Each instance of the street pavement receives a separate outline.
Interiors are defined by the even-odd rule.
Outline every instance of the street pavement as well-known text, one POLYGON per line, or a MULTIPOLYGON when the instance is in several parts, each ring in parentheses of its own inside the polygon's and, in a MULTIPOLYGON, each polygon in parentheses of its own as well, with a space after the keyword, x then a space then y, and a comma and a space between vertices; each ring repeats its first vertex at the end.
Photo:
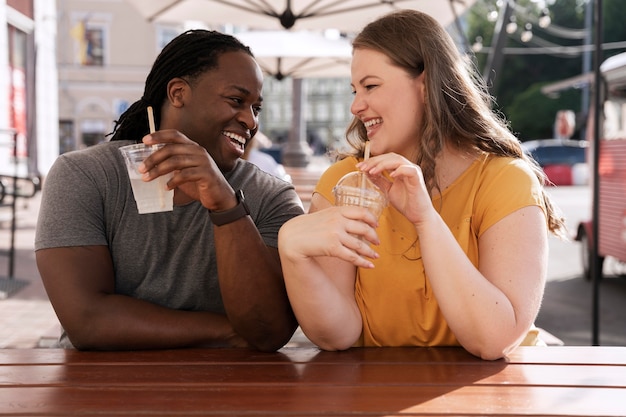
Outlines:
MULTIPOLYGON (((593 283, 583 278, 582 273, 581 248, 580 243, 573 240, 563 241, 551 236, 550 241, 550 255, 548 269, 548 280, 542 306, 536 324, 558 337, 567 345, 593 345, 593 283)), ((604 277, 599 284, 598 309, 598 337, 600 345, 615 346, 626 346, 626 266, 612 259, 606 259, 604 269, 604 277)), ((579 222, 591 219, 591 189, 587 186, 573 186, 571 187, 551 187, 547 190, 565 216, 570 233, 574 235, 579 222)))
MULTIPOLYGON (((27 200, 18 200, 16 233, 15 237, 16 251, 13 282, 27 284, 22 288, 5 299, 0 299, 0 348, 25 348, 50 346, 58 335, 60 326, 47 297, 36 268, 33 246, 40 194, 27 200)), ((548 277, 543 305, 536 322, 538 326, 567 345, 592 345, 592 284, 582 278, 579 243, 572 241, 562 241, 551 237, 548 277)), ((610 275, 600 282, 600 313, 599 340, 601 345, 626 346, 626 277, 613 275, 614 271, 621 272, 608 261, 607 269, 610 275)), ((588 187, 553 187, 549 191, 566 216, 570 228, 574 231, 578 221, 586 219, 590 210, 590 196, 588 187)), ((6 207, 0 210, 0 282, 6 282, 8 270, 8 257, 6 253, 10 240, 10 212, 6 207)), ((308 342, 301 332, 297 332, 290 345, 304 345, 308 342)))
POLYGON ((9 278, 9 257, 11 222, 11 210, 7 207, 0 208, 0 278, 4 288, 14 288, 19 284, 24 286, 4 299, 0 299, 0 348, 25 348, 49 346, 58 337, 60 326, 53 309, 47 297, 36 267, 33 247, 36 223, 40 200, 40 192, 31 199, 18 199, 16 211, 17 215, 15 239, 15 255, 13 269, 14 275, 9 278))

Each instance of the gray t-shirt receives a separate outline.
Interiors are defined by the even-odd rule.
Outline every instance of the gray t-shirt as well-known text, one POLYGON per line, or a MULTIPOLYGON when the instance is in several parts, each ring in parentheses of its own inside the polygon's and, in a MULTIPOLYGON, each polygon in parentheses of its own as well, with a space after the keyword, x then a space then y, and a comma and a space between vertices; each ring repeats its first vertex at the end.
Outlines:
MULTIPOLYGON (((206 208, 196 201, 183 206, 175 206, 173 212, 138 214, 124 162, 118 148, 134 142, 114 140, 82 150, 63 154, 55 162, 44 182, 35 241, 35 250, 57 247, 107 245, 111 253, 115 274, 115 293, 123 294, 175 309, 225 313, 217 278, 217 267, 213 237, 213 227, 206 208)), ((291 184, 266 173, 244 160, 239 160, 233 170, 224 176, 235 190, 242 189, 253 220, 266 244, 276 248, 278 232, 284 222, 303 213, 302 204, 291 184)), ((89 280, 90 271, 85 271, 84 279, 89 280)))

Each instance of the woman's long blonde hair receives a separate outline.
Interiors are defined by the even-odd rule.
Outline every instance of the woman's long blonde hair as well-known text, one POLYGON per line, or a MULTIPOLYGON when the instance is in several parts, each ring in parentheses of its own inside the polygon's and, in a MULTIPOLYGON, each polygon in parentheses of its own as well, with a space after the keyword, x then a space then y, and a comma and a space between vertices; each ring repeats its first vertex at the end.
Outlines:
MULTIPOLYGON (((426 95, 422 129, 414 162, 421 167, 426 184, 432 189, 438 188, 435 172, 436 158, 446 145, 461 151, 472 153, 482 152, 526 160, 543 186, 548 182, 543 170, 525 154, 518 140, 510 130, 504 117, 492 109, 493 99, 488 92, 482 78, 469 58, 462 57, 451 37, 437 21, 428 15, 414 10, 401 10, 387 15, 367 25, 353 40, 353 49, 370 49, 383 53, 396 65, 415 78, 425 71, 426 95)), ((364 124, 355 116, 347 130, 347 141, 353 149, 352 155, 362 156, 367 136, 364 124)), ((543 193, 548 220, 549 230, 556 235, 565 236, 564 219, 558 215, 545 189, 543 193)))

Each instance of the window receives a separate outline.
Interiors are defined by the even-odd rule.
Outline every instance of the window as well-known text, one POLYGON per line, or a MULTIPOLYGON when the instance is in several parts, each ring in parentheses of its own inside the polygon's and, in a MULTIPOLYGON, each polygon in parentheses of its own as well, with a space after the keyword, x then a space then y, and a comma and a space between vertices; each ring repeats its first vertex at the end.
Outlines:
POLYGON ((346 107, 346 103, 341 101, 335 101, 331 104, 333 105, 333 110, 332 112, 333 116, 333 120, 339 122, 346 121, 347 115, 347 109, 349 108, 349 104, 347 105, 348 107, 346 107))
POLYGON ((59 155, 76 149, 74 134, 74 125, 73 121, 69 120, 60 120, 59 123, 59 155))
POLYGON ((92 146, 102 142, 106 141, 106 124, 104 120, 94 119, 85 119, 80 123, 81 137, 81 148, 86 147, 92 146))
POLYGON ((99 14, 89 15, 81 13, 75 15, 74 19, 75 23, 71 30, 71 35, 75 42, 76 60, 80 65, 91 66, 103 66, 107 64, 107 59, 106 52, 108 36, 108 28, 110 24, 110 16, 103 14, 99 14))
POLYGON ((86 47, 84 59, 82 63, 83 65, 100 66, 104 66, 104 32, 103 28, 95 28, 87 27, 85 31, 85 39, 86 47))
POLYGON ((314 112, 314 117, 312 120, 323 122, 328 122, 331 116, 330 113, 330 103, 325 100, 323 101, 319 101, 315 102, 314 107, 315 105, 314 112))
POLYGON ((176 27, 158 26, 157 29, 157 49, 158 47, 157 53, 160 53, 163 48, 171 41, 182 32, 176 27))

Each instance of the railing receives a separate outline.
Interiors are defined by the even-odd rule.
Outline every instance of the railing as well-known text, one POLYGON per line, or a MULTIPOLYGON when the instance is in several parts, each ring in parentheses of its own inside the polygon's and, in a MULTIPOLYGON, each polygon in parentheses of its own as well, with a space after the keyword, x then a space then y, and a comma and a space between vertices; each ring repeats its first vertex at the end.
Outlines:
POLYGON ((303 168, 285 167, 287 173, 291 176, 292 182, 303 204, 306 212, 308 210, 313 192, 322 172, 321 170, 314 170, 303 168))
MULTIPOLYGON (((0 299, 6 298, 27 284, 15 279, 15 237, 17 225, 17 198, 33 198, 41 188, 41 184, 38 177, 20 177, 17 173, 17 164, 15 175, 4 175, 0 174, 0 209, 10 208, 10 223, 9 246, 8 250, 0 250, 0 255, 8 256, 8 269, 6 278, 0 278, 0 299)), ((5 131, 13 135, 13 147, 14 155, 16 155, 17 146, 16 143, 17 140, 15 131, 5 131)))

